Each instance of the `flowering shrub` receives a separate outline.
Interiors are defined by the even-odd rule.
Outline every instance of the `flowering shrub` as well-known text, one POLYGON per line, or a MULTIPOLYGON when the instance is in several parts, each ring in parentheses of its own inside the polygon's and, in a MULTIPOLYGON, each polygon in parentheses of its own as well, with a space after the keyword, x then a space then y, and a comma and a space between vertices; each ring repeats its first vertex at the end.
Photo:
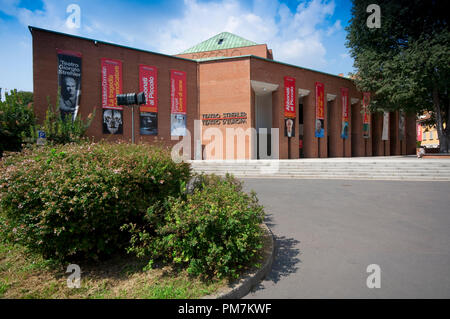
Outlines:
POLYGON ((144 145, 112 144, 70 144, 51 147, 39 147, 6 157, 0 164, 0 215, 4 218, 1 231, 14 240, 43 255, 47 258, 65 259, 84 258, 96 259, 123 250, 130 242, 130 233, 119 230, 122 225, 131 223, 140 226, 147 222, 145 218, 148 207, 170 196, 179 196, 181 187, 189 179, 190 171, 189 165, 185 163, 176 164, 171 159, 168 151, 158 147, 152 147, 144 145))
POLYGON ((128 229, 132 233, 131 246, 128 251, 134 253, 138 256, 146 256, 150 258, 149 267, 156 259, 186 267, 190 274, 214 277, 238 277, 240 271, 254 263, 259 250, 262 246, 262 230, 260 226, 264 216, 263 207, 259 205, 255 193, 249 195, 242 191, 242 187, 239 181, 228 175, 224 178, 201 175, 194 192, 177 198, 171 197, 150 207, 146 218, 148 222, 142 227, 132 223, 123 227, 128 229))

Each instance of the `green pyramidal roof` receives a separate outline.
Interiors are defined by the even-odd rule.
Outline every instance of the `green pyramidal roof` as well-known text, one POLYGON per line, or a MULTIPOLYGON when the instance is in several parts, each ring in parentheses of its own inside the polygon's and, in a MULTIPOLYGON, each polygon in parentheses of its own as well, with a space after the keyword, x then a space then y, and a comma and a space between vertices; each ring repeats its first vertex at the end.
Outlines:
POLYGON ((250 41, 231 33, 227 32, 223 32, 216 35, 211 38, 200 43, 182 52, 181 54, 202 52, 234 48, 241 47, 257 45, 257 43, 250 41))

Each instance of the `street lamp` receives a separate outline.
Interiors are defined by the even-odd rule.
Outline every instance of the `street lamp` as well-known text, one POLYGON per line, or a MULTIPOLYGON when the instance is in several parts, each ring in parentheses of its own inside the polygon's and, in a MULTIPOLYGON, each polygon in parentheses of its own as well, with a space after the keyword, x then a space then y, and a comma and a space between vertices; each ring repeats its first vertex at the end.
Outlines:
POLYGON ((131 107, 132 111, 132 141, 133 145, 135 143, 134 130, 134 107, 144 104, 146 104, 146 100, 144 92, 139 92, 141 93, 132 93, 120 94, 116 95, 117 103, 117 105, 122 105, 131 107))

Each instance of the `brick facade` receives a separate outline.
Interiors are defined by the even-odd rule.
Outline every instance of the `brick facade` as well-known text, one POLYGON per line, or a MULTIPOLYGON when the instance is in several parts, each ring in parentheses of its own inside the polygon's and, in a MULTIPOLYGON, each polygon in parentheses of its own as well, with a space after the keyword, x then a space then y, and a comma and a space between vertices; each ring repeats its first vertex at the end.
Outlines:
MULTIPOLYGON (((271 104, 272 128, 279 128, 279 158, 288 159, 288 144, 290 140, 290 158, 299 158, 299 92, 296 92, 296 135, 290 139, 284 135, 284 77, 288 76, 296 79, 296 89, 310 93, 303 96, 303 156, 307 158, 415 154, 415 115, 406 117, 406 139, 400 142, 398 131, 399 112, 390 113, 389 141, 382 141, 383 113, 371 115, 370 138, 365 139, 362 135, 362 93, 357 90, 352 80, 344 77, 336 76, 274 61, 266 45, 258 45, 234 49, 234 52, 210 52, 210 55, 237 56, 200 61, 187 59, 188 55, 170 56, 121 46, 30 27, 33 38, 33 73, 35 112, 41 122, 48 107, 47 96, 55 105, 58 86, 56 49, 76 51, 82 53, 82 74, 80 107, 79 112, 84 120, 95 109, 96 115, 87 135, 96 139, 131 141, 131 109, 125 108, 123 114, 123 135, 108 135, 102 133, 101 85, 100 58, 122 60, 123 80, 123 93, 139 91, 139 65, 144 64, 158 67, 158 136, 140 136, 139 131, 139 111, 135 112, 135 134, 137 142, 153 143, 157 138, 168 145, 173 145, 178 141, 171 141, 170 130, 170 70, 186 71, 187 77, 187 129, 194 133, 194 120, 202 120, 205 114, 218 114, 222 118, 225 114, 240 115, 244 113, 247 117, 246 122, 229 124, 225 121, 217 125, 202 125, 202 131, 214 127, 218 128, 224 139, 222 154, 227 157, 226 128, 241 128, 245 130, 256 127, 256 103, 271 104), (314 137, 315 109, 315 82, 324 83, 325 99, 325 137, 319 139, 314 137), (349 120, 348 139, 341 139, 342 112, 341 107, 341 88, 349 88, 349 120), (262 97, 252 86, 253 82, 266 84, 275 89, 262 97), (327 96, 334 99, 327 103, 327 96)), ((256 138, 247 136, 244 158, 252 158, 251 144, 256 142, 256 138)), ((228 158, 240 158, 235 145, 228 158)), ((212 137, 202 139, 203 148, 207 146, 212 137)))

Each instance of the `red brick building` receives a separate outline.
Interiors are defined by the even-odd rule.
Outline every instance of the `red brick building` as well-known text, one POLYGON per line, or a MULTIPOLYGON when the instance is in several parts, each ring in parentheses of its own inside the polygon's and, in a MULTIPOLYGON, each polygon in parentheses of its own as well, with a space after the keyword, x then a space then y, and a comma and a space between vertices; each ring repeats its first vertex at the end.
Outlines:
MULTIPOLYGON (((157 133, 145 136, 140 129, 143 113, 135 112, 134 127, 136 141, 152 143, 156 140, 162 140, 170 146, 178 142, 171 139, 171 114, 180 114, 186 118, 186 129, 194 135, 194 120, 201 120, 201 144, 207 148, 211 140, 217 141, 206 129, 213 128, 222 133, 224 158, 258 158, 258 140, 268 138, 259 129, 279 128, 278 139, 270 143, 272 151, 278 142, 279 158, 373 156, 415 154, 416 140, 415 115, 402 116, 396 111, 383 121, 383 112, 372 114, 368 118, 369 133, 367 139, 363 135, 362 93, 358 91, 351 79, 333 75, 279 62, 273 59, 274 53, 264 44, 257 44, 226 32, 217 35, 175 56, 161 54, 55 32, 30 26, 33 42, 33 72, 35 111, 39 119, 43 119, 48 106, 47 97, 54 106, 58 104, 58 52, 77 52, 81 58, 81 94, 79 100, 78 113, 84 118, 95 110, 96 116, 87 133, 97 140, 131 140, 131 108, 124 107, 122 113, 122 134, 108 134, 103 126, 105 105, 105 81, 101 79, 104 58, 121 63, 121 93, 138 92, 142 89, 140 66, 147 66, 156 68, 155 99, 157 106, 157 133), (290 115, 294 124, 294 133, 292 137, 285 136, 285 77, 295 81, 295 112, 290 115), (315 137, 316 109, 316 82, 323 84, 324 100, 323 138, 315 137), (342 88, 348 89, 348 138, 342 138, 342 88), (231 135, 227 137, 227 128, 241 129, 246 133, 244 151, 229 143, 238 139, 231 135), (174 87, 174 72, 180 73, 179 87, 174 87), (178 110, 174 109, 174 102, 178 97, 183 106, 178 110), (249 134, 251 128, 256 129, 255 134, 249 134), (399 129, 404 122, 404 130, 399 129)), ((194 151, 194 140, 190 144, 194 151)))

